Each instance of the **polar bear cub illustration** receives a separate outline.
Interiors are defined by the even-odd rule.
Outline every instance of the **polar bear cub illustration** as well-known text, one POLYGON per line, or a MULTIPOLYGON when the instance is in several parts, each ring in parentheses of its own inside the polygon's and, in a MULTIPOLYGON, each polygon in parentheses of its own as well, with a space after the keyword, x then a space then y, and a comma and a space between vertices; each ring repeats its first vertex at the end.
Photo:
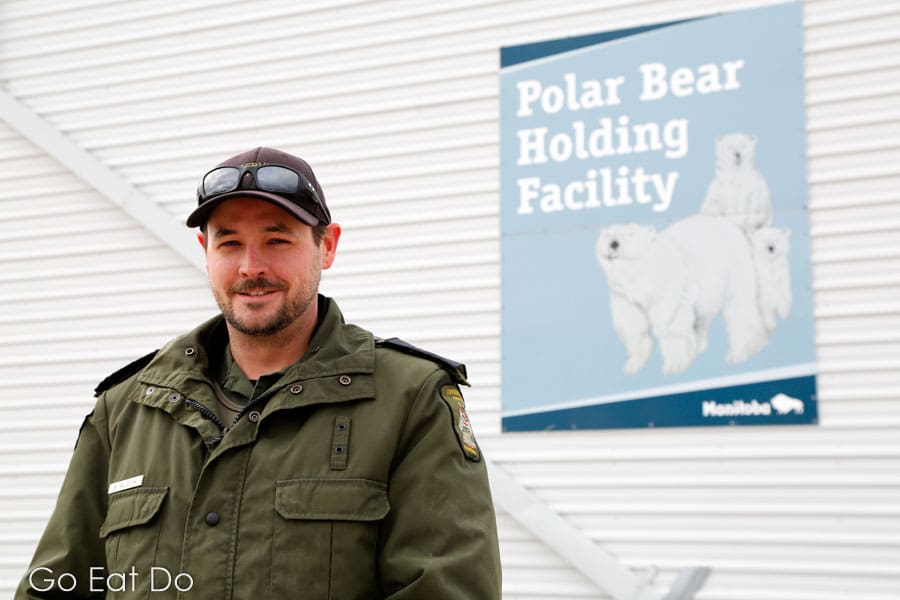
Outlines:
POLYGON ((708 188, 700 213, 710 215, 720 215, 729 219, 748 235, 757 229, 772 223, 770 192, 764 178, 754 166, 757 138, 752 135, 734 133, 718 137, 715 143, 715 175, 708 188))
POLYGON ((760 349, 768 339, 757 303, 758 292, 753 260, 746 236, 726 218, 695 215, 674 224, 659 234, 654 228, 633 224, 613 225, 601 231, 596 244, 597 257, 607 277, 614 328, 628 355, 624 369, 626 373, 634 373, 644 366, 652 351, 651 333, 657 338, 663 360, 663 373, 670 374, 684 371, 707 346, 709 328, 714 318, 721 313, 725 321, 729 344, 726 361, 732 363, 744 361, 760 349))
POLYGON ((751 235, 751 243, 757 278, 760 310, 766 329, 771 332, 776 326, 776 315, 783 320, 789 315, 793 300, 789 262, 790 230, 770 227, 763 227, 751 235))

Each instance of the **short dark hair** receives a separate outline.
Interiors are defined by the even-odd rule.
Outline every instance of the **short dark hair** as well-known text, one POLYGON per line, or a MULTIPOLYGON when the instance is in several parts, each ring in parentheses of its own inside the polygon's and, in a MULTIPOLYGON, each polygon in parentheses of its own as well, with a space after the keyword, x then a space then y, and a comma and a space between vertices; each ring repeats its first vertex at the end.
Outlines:
POLYGON ((313 227, 312 228, 312 233, 314 241, 317 246, 320 245, 326 233, 327 225, 320 222, 320 223, 313 227))

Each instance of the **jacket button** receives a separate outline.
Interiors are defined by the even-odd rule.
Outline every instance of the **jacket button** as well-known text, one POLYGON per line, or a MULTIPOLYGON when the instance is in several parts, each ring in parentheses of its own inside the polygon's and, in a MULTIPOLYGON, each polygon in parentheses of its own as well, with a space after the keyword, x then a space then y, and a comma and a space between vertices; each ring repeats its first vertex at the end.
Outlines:
POLYGON ((289 391, 293 394, 300 394, 303 390, 303 386, 301 385, 295 385, 291 386, 289 391))
POLYGON ((350 376, 346 375, 343 375, 339 377, 339 383, 342 385, 346 386, 351 384, 352 380, 350 376))
POLYGON ((214 526, 218 524, 220 520, 220 515, 216 512, 211 512, 206 515, 205 520, 208 526, 214 526))
POLYGON ((186 357, 190 357, 194 356, 195 352, 195 348, 189 347, 184 350, 184 354, 186 357))
POLYGON ((260 420, 260 413, 257 411, 252 411, 248 413, 248 418, 251 422, 256 423, 260 420))

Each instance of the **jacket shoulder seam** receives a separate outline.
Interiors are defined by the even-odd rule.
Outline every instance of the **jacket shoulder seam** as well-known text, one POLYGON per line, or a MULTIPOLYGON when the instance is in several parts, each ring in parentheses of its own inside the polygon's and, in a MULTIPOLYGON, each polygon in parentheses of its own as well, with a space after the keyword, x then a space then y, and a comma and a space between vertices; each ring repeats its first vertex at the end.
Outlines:
POLYGON ((464 385, 469 385, 467 378, 467 372, 465 364, 450 359, 417 347, 401 339, 396 337, 385 339, 375 337, 375 342, 376 348, 380 347, 387 348, 398 351, 404 354, 420 358, 428 361, 439 366, 445 371, 451 375, 455 382, 464 385))
POLYGON ((126 380, 140 371, 155 357, 159 350, 154 351, 127 364, 109 375, 98 384, 94 391, 94 395, 98 396, 118 384, 126 380))

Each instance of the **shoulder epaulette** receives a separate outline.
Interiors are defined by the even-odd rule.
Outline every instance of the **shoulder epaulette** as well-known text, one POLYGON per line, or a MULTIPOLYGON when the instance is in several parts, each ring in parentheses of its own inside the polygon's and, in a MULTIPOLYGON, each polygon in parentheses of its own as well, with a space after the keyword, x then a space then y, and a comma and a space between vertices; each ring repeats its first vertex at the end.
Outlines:
POLYGON ((94 391, 96 396, 107 390, 143 369, 155 356, 159 350, 156 350, 132 362, 119 369, 108 376, 98 384, 94 391))
POLYGON ((414 346, 399 338, 394 337, 386 339, 376 338, 376 346, 380 346, 390 348, 408 354, 436 362, 453 376, 457 383, 468 386, 466 366, 462 363, 458 362, 452 360, 414 346))

